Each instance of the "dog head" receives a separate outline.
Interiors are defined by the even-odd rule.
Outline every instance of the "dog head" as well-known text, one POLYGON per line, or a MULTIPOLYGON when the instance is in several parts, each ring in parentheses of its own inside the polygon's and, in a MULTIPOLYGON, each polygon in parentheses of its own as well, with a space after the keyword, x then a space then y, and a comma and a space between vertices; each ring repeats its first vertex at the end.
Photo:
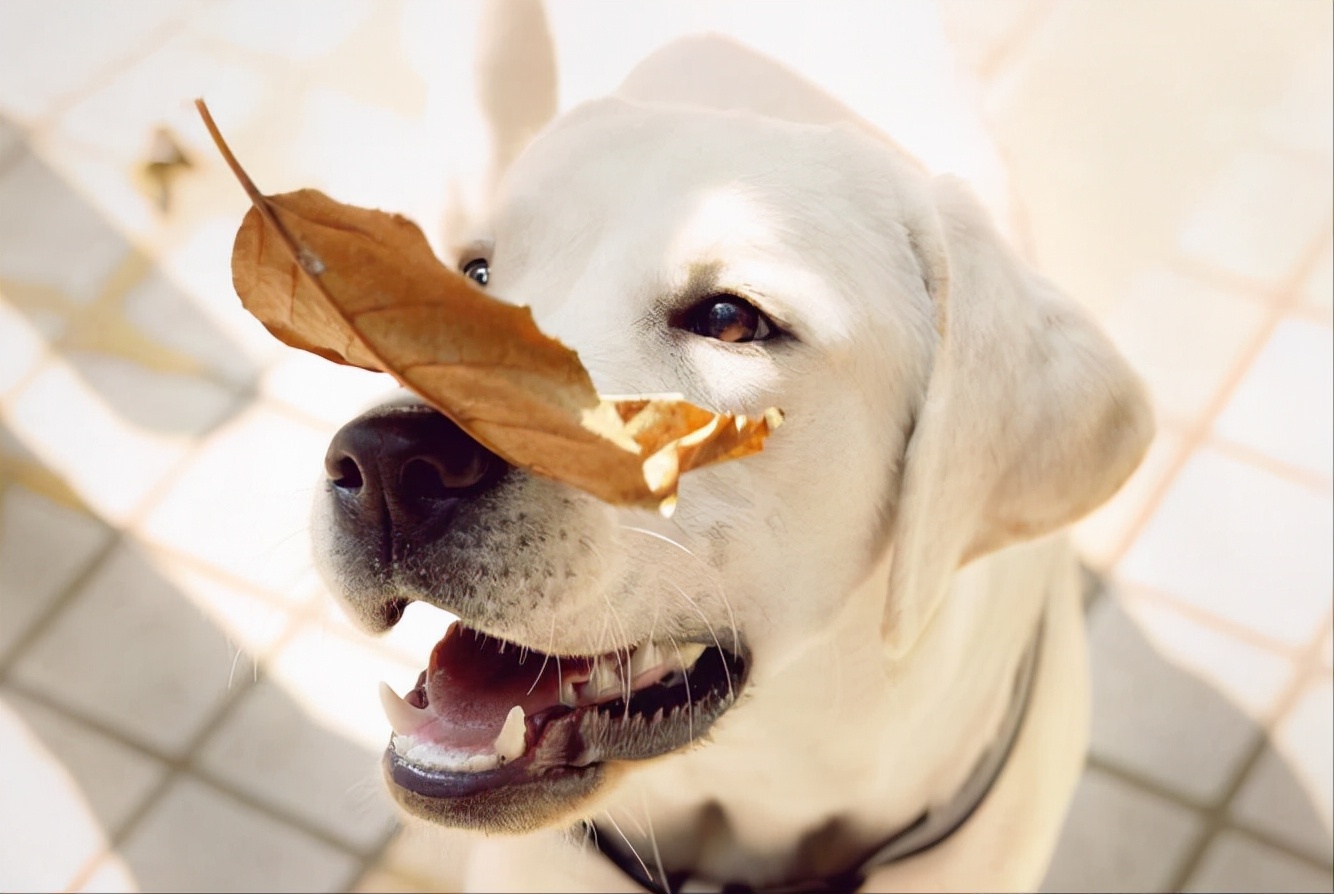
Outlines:
POLYGON ((952 572, 975 557, 1067 524, 1109 496, 1140 460, 1151 427, 1138 383, 1090 321, 1019 262, 960 183, 928 175, 899 149, 855 127, 611 98, 580 107, 544 131, 509 168, 490 217, 459 249, 458 266, 505 300, 530 305, 543 328, 577 350, 602 393, 679 392, 702 407, 745 413, 780 406, 787 420, 759 455, 685 475, 673 521, 609 506, 567 486, 509 466, 410 396, 372 410, 341 430, 328 450, 328 485, 316 504, 317 549, 322 571, 351 614, 370 630, 386 629, 413 599, 435 604, 460 618, 436 647, 416 691, 386 704, 397 731, 385 756, 391 789, 406 809, 435 821, 512 832, 569 819, 621 773, 701 746, 710 731, 782 711, 783 690, 768 684, 810 661, 822 631, 839 627, 852 660, 872 676, 908 654, 944 598, 952 572))

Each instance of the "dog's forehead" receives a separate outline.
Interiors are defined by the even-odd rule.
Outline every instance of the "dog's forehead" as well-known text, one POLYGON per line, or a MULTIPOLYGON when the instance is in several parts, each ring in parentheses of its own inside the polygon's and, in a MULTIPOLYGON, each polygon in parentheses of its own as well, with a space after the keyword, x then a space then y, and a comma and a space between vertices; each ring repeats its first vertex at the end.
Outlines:
POLYGON ((537 206, 547 210, 552 198, 578 196, 582 209, 624 207, 631 201, 687 200, 704 191, 744 184, 780 199, 780 191, 799 196, 808 190, 832 201, 850 197, 869 184, 881 184, 891 196, 895 184, 922 177, 915 161, 887 141, 879 141, 845 124, 800 124, 746 112, 636 103, 614 97, 584 104, 559 119, 529 147, 508 173, 504 199, 518 207, 537 206))
POLYGON ((914 161, 888 145, 842 125, 803 125, 750 114, 647 105, 607 98, 575 109, 538 138, 508 173, 498 204, 494 230, 497 284, 523 292, 540 282, 542 294, 517 296, 541 304, 610 278, 616 287, 654 295, 682 292, 716 275, 720 289, 754 286, 781 306, 789 295, 797 304, 770 308, 800 319, 811 309, 799 305, 803 296, 817 296, 824 315, 844 310, 850 316, 833 328, 856 325, 860 316, 888 309, 885 302, 843 305, 839 294, 920 290, 911 243, 901 218, 905 191, 922 190, 924 180, 914 161))

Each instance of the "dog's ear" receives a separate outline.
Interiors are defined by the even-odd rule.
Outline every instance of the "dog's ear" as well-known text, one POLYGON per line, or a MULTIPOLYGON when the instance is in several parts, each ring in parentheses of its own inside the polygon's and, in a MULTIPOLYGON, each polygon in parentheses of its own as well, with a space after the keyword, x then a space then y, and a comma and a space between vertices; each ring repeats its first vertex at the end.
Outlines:
POLYGON ((483 6, 478 38, 475 72, 479 103, 491 136, 489 181, 492 188, 527 144, 556 115, 558 100, 558 79, 553 41, 542 0, 490 0, 483 6))
POLYGON ((931 185, 937 215, 911 233, 936 312, 939 341, 927 390, 908 443, 894 527, 893 560, 883 631, 891 658, 908 653, 946 595, 954 571, 972 559, 1015 542, 1036 537, 1074 521, 1108 499, 1139 464, 1153 432, 1151 410, 1139 380, 1097 326, 1080 308, 1027 268, 998 235, 975 198, 957 178, 939 176, 931 185))
POLYGON ((448 242, 471 236, 472 223, 486 218, 498 185, 511 164, 534 137, 555 116, 558 109, 558 78, 554 45, 542 0, 486 0, 480 11, 474 46, 472 78, 474 89, 472 112, 479 117, 480 129, 462 152, 463 160, 447 188, 449 195, 444 227, 448 242))

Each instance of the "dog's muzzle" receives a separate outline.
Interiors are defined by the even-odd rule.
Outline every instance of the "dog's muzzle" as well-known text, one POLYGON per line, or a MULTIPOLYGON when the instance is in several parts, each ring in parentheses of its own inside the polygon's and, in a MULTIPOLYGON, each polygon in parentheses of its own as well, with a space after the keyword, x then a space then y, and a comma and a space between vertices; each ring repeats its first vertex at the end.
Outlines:
MULTIPOLYGON (((494 488, 512 467, 434 409, 414 402, 379 406, 344 425, 332 439, 325 457, 329 499, 334 502, 333 523, 342 535, 357 542, 361 555, 386 572, 408 561, 414 551, 441 538, 457 517, 461 504, 494 488)), ((375 630, 393 626, 406 606, 403 601, 387 597, 381 605, 359 607, 362 620, 375 630)))
POLYGON ((460 616, 436 645, 415 687, 401 698, 385 685, 380 693, 393 731, 384 766, 393 795, 409 811, 446 824, 513 830, 556 815, 586 798, 601 783, 605 764, 649 759, 687 746, 707 733, 715 720, 732 707, 746 682, 749 654, 740 637, 725 644, 708 634, 623 644, 603 654, 549 654, 492 636, 474 627, 476 601, 450 599, 448 578, 467 574, 467 550, 484 518, 486 499, 513 468, 436 410, 414 402, 381 406, 349 422, 332 439, 325 460, 332 523, 340 537, 332 549, 371 567, 374 582, 344 600, 365 626, 383 631, 397 623, 410 599, 425 599, 460 616), (454 540, 447 562, 441 564, 440 542, 454 540), (423 581, 441 590, 429 593, 423 581))

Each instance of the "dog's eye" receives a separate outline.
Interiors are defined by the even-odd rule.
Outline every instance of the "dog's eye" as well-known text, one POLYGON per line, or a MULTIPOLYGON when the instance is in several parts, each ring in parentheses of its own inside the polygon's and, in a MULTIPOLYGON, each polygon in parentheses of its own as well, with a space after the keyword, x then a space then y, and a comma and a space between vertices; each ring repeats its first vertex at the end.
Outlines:
POLYGON ((731 343, 740 343, 766 340, 777 334, 777 329, 767 317, 750 303, 736 296, 721 294, 708 297, 685 313, 678 325, 698 335, 731 343))
POLYGON ((483 258, 477 258, 466 262, 462 266, 462 271, 464 275, 468 277, 481 286, 486 286, 489 281, 489 262, 483 258))

